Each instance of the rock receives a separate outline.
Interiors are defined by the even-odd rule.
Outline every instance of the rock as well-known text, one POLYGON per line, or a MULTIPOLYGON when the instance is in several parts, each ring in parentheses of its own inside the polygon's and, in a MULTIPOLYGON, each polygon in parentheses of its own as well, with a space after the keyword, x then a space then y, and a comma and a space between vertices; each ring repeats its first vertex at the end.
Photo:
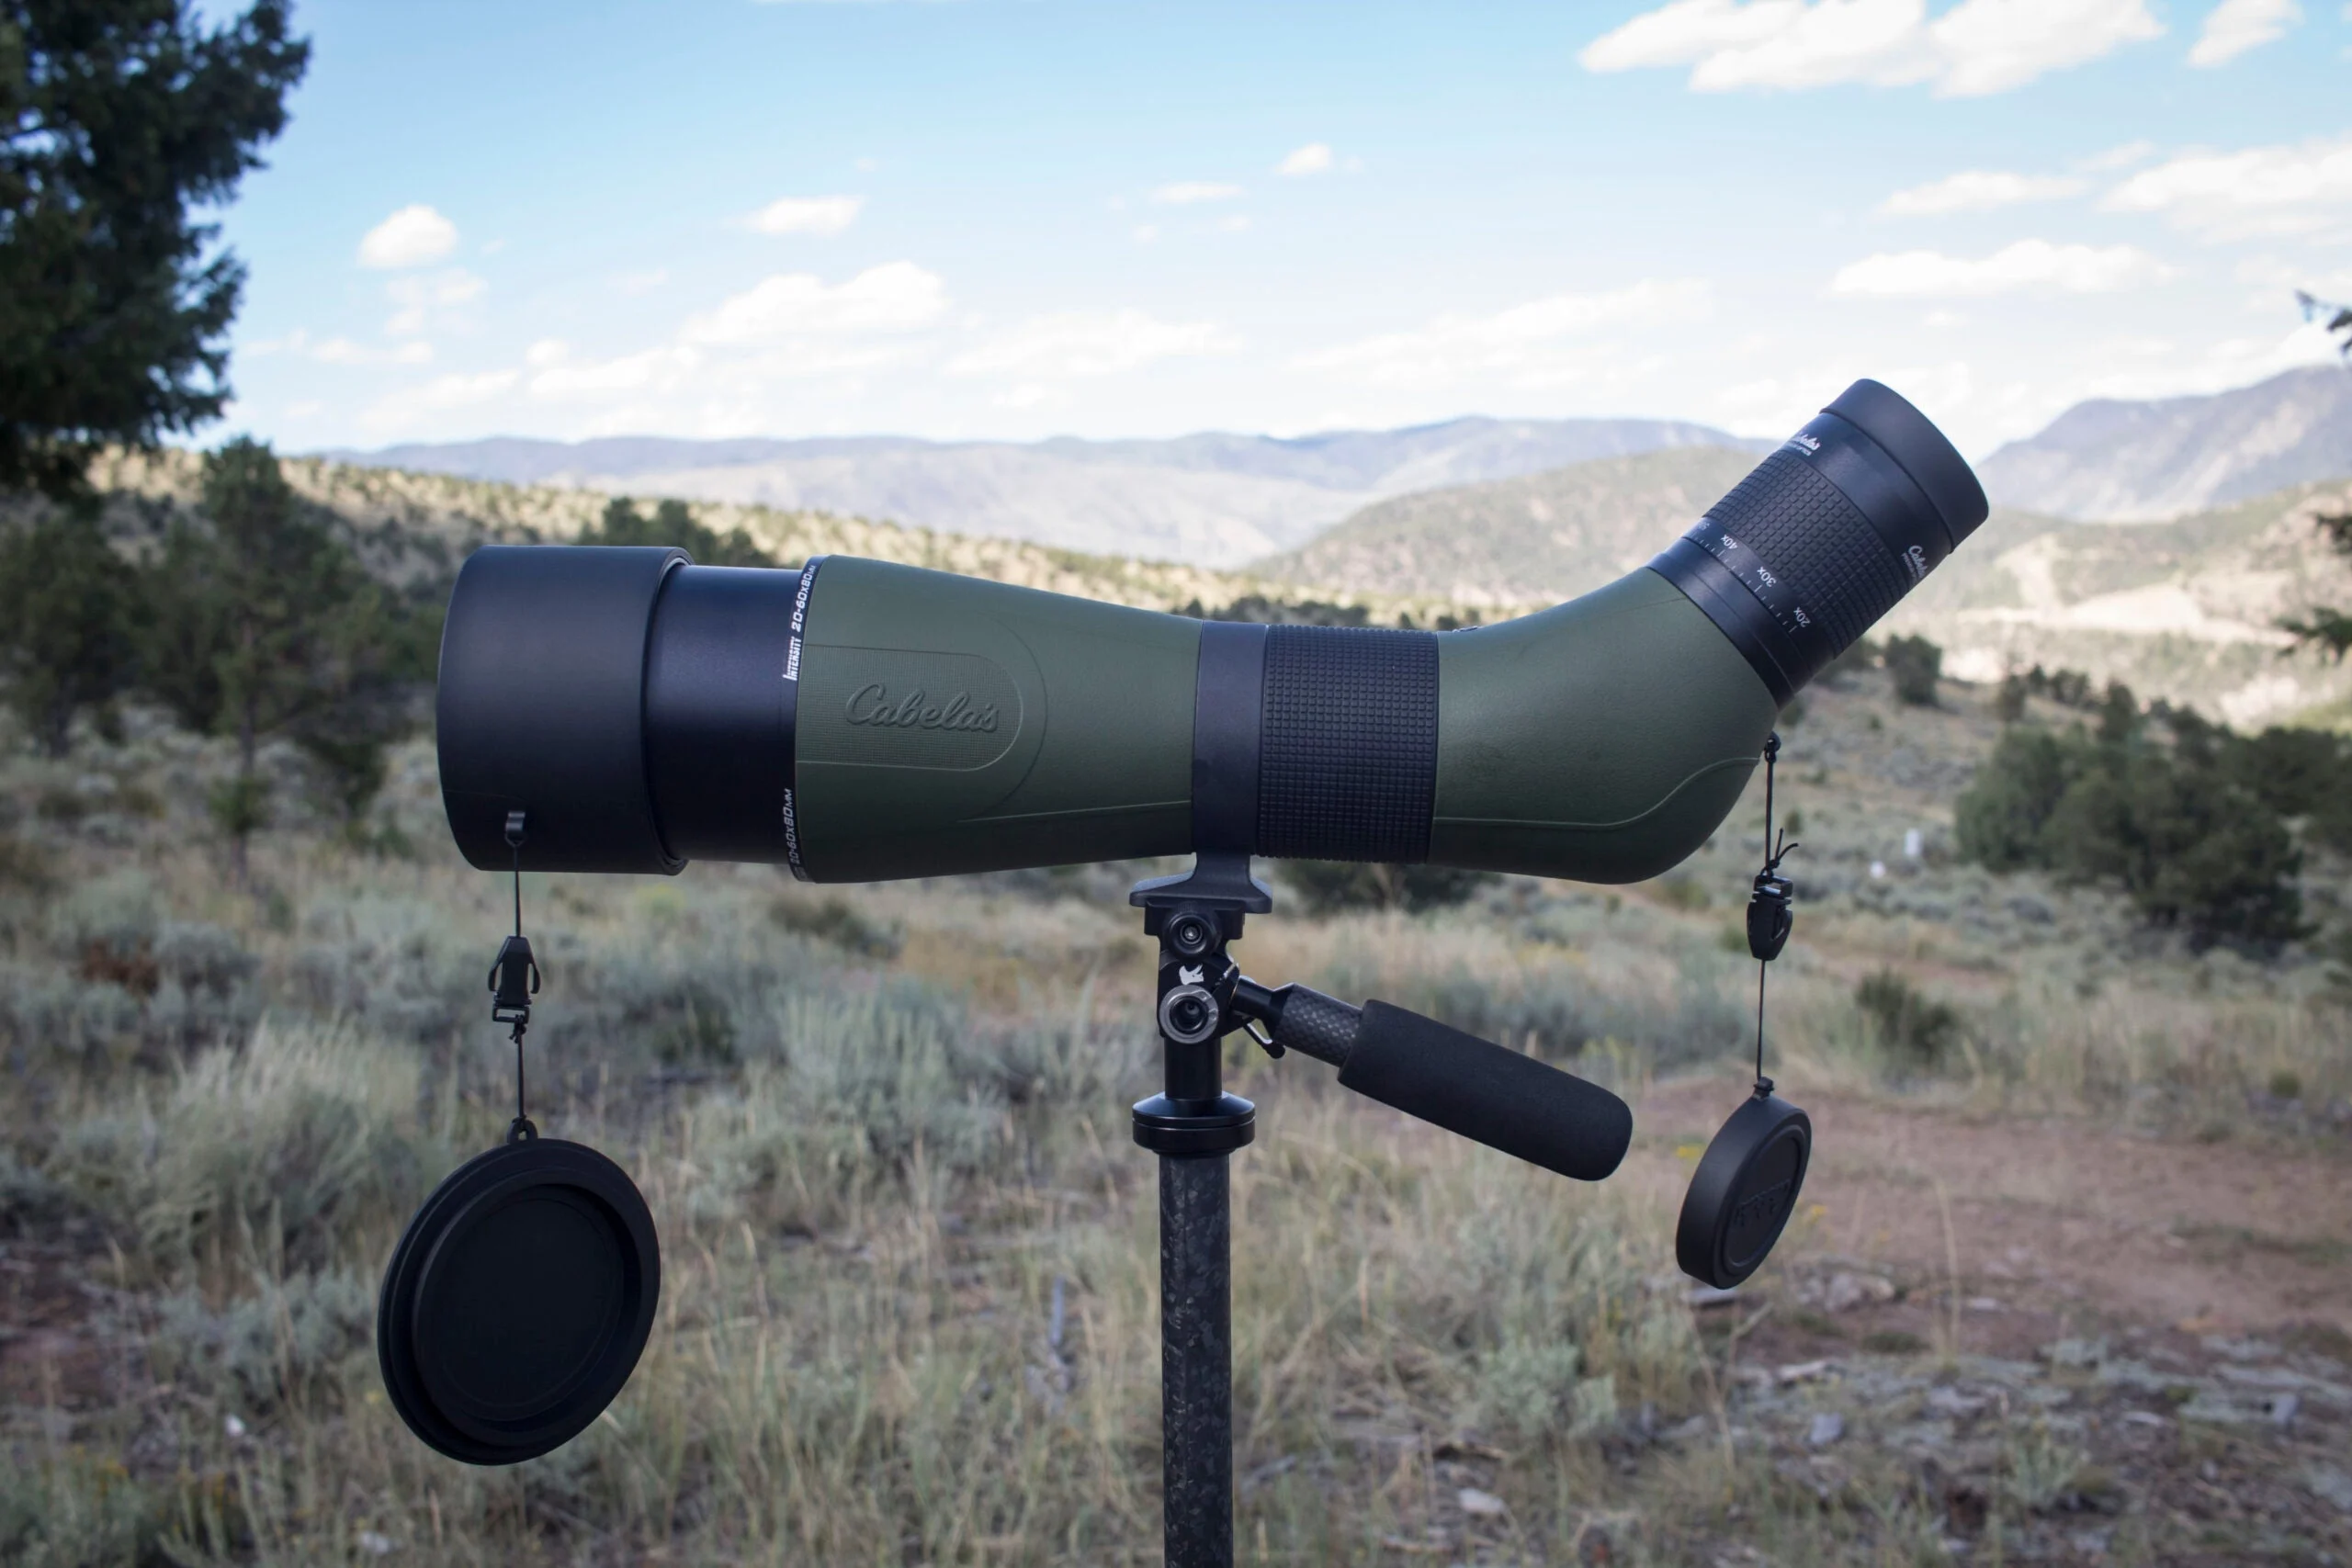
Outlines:
POLYGON ((1825 1309, 1833 1313, 1844 1312, 1867 1303, 1881 1303, 1893 1301, 1897 1293, 1892 1282, 1879 1276, 1841 1273, 1832 1276, 1822 1299, 1825 1309))
POLYGON ((1458 1505, 1464 1514, 1483 1517, 1498 1517, 1508 1513, 1507 1505, 1498 1496, 1476 1488, 1464 1487, 1459 1490, 1457 1496, 1458 1505))
POLYGON ((2134 1410, 2124 1413, 2122 1419, 2124 1423, 2157 1428, 2168 1427, 2172 1423, 2166 1416, 2154 1412, 2134 1410))
POLYGON ((1778 1368, 1775 1375, 1778 1382, 1787 1384, 1818 1380, 1829 1374, 1834 1369, 1834 1363, 1826 1359, 1784 1365, 1778 1368))
POLYGON ((1940 1386, 1929 1390, 1927 1402, 1929 1408, 1939 1414, 1956 1418, 1973 1416, 1984 1409, 1991 1401, 1984 1397, 1965 1394, 1950 1386, 1940 1386))
POLYGON ((2271 1424, 2275 1427, 2283 1429, 2290 1426, 2299 1411, 2301 1401, 2297 1394, 2290 1393, 2280 1394, 2274 1400, 2269 1414, 2271 1424))
POLYGON ((1985 1314, 2000 1313, 2006 1310, 2005 1303, 1998 1299, 1986 1296, 1969 1297, 1964 1304, 1968 1311, 1985 1314))
POLYGON ((1738 1288, 1720 1289, 1710 1287, 1699 1287, 1689 1292, 1685 1298, 1687 1304, 1693 1308, 1702 1310, 1730 1305, 1739 1299, 1738 1288))
POLYGON ((2106 1359, 2109 1346, 2106 1339, 2062 1338, 2050 1345, 2043 1353, 2053 1366, 2064 1368, 2086 1368, 2098 1365, 2106 1359))
POLYGON ((2324 1464, 2312 1467, 2305 1474, 2306 1484, 2313 1494, 2346 1513, 2352 1513, 2352 1477, 2337 1467, 2324 1464))
POLYGON ((371 1555, 379 1557, 390 1554, 395 1549, 394 1542, 388 1537, 377 1531, 364 1529, 356 1533, 356 1542, 360 1548, 371 1555))
POLYGON ((1815 1414, 1812 1420, 1806 1439, 1808 1446, 1816 1449, 1826 1448, 1838 1442, 1844 1436, 1845 1423, 1842 1416, 1832 1412, 1815 1414))

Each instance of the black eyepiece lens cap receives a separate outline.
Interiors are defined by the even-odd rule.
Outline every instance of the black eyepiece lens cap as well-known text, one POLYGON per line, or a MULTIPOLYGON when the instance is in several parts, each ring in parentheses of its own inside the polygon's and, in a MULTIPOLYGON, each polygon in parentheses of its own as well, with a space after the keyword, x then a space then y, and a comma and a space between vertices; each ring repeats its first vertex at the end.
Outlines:
POLYGON ((660 1292, 660 1258, 652 1219, 640 1193, 621 1168, 595 1150, 563 1141, 533 1139, 494 1147, 455 1171, 421 1208, 393 1253, 379 1300, 378 1350, 387 1391, 397 1412, 420 1439, 451 1459, 481 1465, 515 1463, 550 1451, 586 1428, 626 1384, 649 1337, 660 1292))
POLYGON ((1766 1092, 1752 1096, 1726 1121, 1700 1160, 1680 1213, 1676 1244, 1678 1264, 1685 1273, 1713 1287, 1726 1290, 1746 1280, 1764 1262, 1794 1210, 1809 1162, 1812 1134, 1809 1119, 1802 1110, 1766 1092))

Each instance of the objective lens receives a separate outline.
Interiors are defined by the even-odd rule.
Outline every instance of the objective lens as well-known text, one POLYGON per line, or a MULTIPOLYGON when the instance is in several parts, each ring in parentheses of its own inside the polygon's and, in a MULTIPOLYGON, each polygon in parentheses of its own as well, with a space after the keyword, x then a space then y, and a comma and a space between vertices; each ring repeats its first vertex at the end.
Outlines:
POLYGON ((1650 564, 1694 602, 1743 652, 1781 705, 1863 634, 1984 521, 1989 509, 1981 488, 1951 444, 1905 400, 1877 382, 1857 381, 1724 497, 1681 539, 1650 564))

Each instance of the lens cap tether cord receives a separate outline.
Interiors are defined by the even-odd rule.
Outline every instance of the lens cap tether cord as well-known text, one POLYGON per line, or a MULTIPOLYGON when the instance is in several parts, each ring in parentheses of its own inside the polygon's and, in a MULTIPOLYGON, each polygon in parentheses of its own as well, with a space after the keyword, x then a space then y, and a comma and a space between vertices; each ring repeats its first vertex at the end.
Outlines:
POLYGON ((1727 1120, 1702 1157, 1687 1193, 1677 1229, 1677 1261, 1686 1273, 1713 1287, 1726 1290, 1745 1280, 1763 1263, 1794 1210, 1809 1161, 1812 1130, 1804 1111, 1776 1096, 1774 1081, 1765 1075, 1766 987, 1770 963, 1780 955, 1792 929, 1793 886, 1779 868, 1796 845, 1773 836, 1775 769, 1781 740, 1773 733, 1766 741, 1765 859, 1753 883, 1746 920, 1749 950, 1758 963, 1755 1077, 1752 1095, 1727 1120))
POLYGON ((650 1211, 625 1170, 603 1155, 580 1144, 542 1137, 527 1114, 523 1043, 542 978, 521 919, 521 882, 528 817, 519 808, 505 814, 504 837, 511 852, 514 923, 489 973, 492 1021, 509 1030, 515 1055, 515 1108, 503 1142, 455 1171, 420 1209, 392 1255, 379 1298, 377 1349, 391 1404, 418 1438, 447 1457, 476 1464, 512 1463, 545 1453, 579 1434, 604 1411, 629 1377, 650 1334, 661 1282, 659 1248, 650 1211))
POLYGON ((522 930, 521 883, 521 853, 527 814, 516 809, 506 816, 505 840, 514 852, 513 872, 514 931, 503 942, 490 973, 488 986, 493 995, 492 1021, 511 1026, 515 1056, 516 1111, 505 1140, 511 1144, 537 1138, 537 1131, 527 1116, 526 1092, 526 1080, 523 1041, 530 1018, 531 999, 540 989, 540 975, 529 942, 522 930))

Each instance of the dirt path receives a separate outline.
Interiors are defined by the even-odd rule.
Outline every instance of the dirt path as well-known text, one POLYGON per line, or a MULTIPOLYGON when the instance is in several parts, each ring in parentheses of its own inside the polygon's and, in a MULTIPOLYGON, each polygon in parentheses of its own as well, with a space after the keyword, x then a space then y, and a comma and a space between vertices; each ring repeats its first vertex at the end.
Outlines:
MULTIPOLYGON (((1826 1210, 1808 1233, 1792 1232, 1792 1262, 1826 1255, 1874 1267, 1974 1303, 1964 1336, 2001 1348, 2003 1315, 2063 1316, 2085 1309, 2195 1334, 2241 1334, 2312 1324, 2352 1335, 2352 1139, 2329 1149, 2157 1141, 2066 1120, 1984 1120, 1834 1097, 1798 1095, 1815 1122, 1817 1150, 1804 1198, 1826 1210), (1960 1287, 1951 1290, 1951 1258, 1957 1256, 1960 1287)), ((1637 1106, 1638 1140, 1625 1174, 1679 1194, 1690 1166, 1678 1148, 1707 1142, 1745 1086, 1726 1079, 1662 1085, 1637 1106)))

